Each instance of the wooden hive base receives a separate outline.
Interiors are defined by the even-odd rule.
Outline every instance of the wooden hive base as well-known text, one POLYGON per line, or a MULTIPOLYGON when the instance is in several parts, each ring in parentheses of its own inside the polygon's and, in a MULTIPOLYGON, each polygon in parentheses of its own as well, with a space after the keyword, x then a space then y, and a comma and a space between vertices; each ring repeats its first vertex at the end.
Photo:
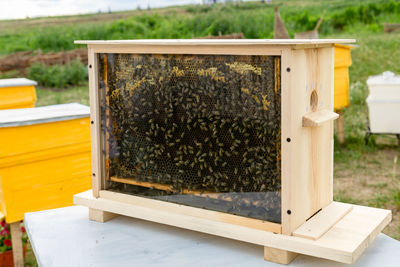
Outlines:
POLYGON ((289 263, 299 254, 314 256, 349 264, 355 262, 362 253, 391 220, 391 211, 380 209, 334 202, 325 208, 294 231, 293 236, 279 234, 249 226, 244 226, 241 222, 221 220, 216 220, 215 217, 199 216, 195 214, 199 209, 166 202, 107 191, 100 191, 99 198, 94 198, 91 190, 73 196, 75 204, 89 207, 89 218, 95 221, 104 222, 118 215, 123 215, 151 221, 215 235, 264 246, 264 258, 269 261, 285 264, 289 263), (176 212, 177 208, 184 210, 183 212, 176 212))

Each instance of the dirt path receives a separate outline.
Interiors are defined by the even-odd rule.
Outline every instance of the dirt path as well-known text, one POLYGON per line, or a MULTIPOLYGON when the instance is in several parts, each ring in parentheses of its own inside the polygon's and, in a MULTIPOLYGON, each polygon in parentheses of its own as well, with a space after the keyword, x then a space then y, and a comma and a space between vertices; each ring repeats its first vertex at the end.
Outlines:
POLYGON ((396 146, 394 139, 394 144, 389 146, 387 145, 379 146, 371 151, 359 154, 352 151, 341 151, 341 153, 353 153, 345 159, 341 159, 335 160, 334 189, 334 194, 335 200, 345 202, 392 210, 393 219, 389 226, 384 231, 387 235, 400 240, 400 148, 396 146))

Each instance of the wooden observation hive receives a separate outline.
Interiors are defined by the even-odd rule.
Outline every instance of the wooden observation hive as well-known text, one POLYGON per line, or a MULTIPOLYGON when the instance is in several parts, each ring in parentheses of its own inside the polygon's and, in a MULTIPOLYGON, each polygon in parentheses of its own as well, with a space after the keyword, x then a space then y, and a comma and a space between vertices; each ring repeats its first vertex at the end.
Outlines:
POLYGON ((103 222, 118 214, 130 216, 262 245, 265 249, 265 259, 287 264, 299 253, 350 263, 358 257, 366 242, 374 237, 392 219, 389 211, 332 202, 333 157, 333 121, 338 116, 333 111, 333 99, 334 43, 352 43, 355 40, 136 40, 132 41, 78 41, 79 45, 88 43, 91 105, 93 190, 75 196, 74 203, 89 206, 89 218, 103 222), (354 220, 363 220, 363 226, 354 228, 354 220))

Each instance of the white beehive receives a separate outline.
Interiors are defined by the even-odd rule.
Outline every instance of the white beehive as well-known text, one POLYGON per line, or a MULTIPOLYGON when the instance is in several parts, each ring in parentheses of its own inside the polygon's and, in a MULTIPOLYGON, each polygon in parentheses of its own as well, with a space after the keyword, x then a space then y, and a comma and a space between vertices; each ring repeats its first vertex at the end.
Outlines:
POLYGON ((400 114, 400 77, 389 71, 386 71, 380 75, 368 77, 367 84, 370 92, 367 101, 369 112, 370 131, 373 133, 391 133, 396 134, 400 133, 400 121, 396 115, 396 114, 400 114))

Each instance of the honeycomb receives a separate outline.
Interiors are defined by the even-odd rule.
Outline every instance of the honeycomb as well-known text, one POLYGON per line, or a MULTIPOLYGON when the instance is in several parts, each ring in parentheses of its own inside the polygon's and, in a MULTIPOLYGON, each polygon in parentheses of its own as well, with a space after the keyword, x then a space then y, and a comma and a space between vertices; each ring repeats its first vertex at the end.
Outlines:
POLYGON ((108 54, 99 54, 99 84, 101 109, 104 163, 107 185, 109 189, 178 203, 276 222, 280 222, 281 161, 280 157, 281 123, 280 56, 200 55, 108 54))

